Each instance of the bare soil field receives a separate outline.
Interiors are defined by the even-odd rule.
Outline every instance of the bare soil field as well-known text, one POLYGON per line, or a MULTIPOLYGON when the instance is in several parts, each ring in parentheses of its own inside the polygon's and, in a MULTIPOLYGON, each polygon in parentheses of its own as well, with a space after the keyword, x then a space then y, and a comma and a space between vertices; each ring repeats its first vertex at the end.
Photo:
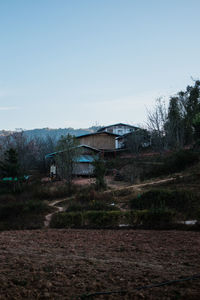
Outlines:
POLYGON ((200 273, 200 236, 198 232, 174 231, 116 230, 47 230, 8 231, 0 233, 0 299, 81 299, 80 295, 104 291, 112 291, 127 290, 131 292, 125 295, 115 294, 108 296, 98 296, 93 299, 200 299, 200 279, 178 283, 166 286, 132 292, 137 287, 177 279, 200 273))

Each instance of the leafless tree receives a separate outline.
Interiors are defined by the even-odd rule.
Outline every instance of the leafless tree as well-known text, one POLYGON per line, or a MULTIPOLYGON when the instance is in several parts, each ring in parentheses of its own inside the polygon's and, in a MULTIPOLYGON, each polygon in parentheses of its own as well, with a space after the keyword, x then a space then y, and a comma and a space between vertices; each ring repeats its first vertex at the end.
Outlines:
POLYGON ((147 127, 151 134, 151 143, 153 148, 158 151, 161 152, 167 147, 166 134, 165 130, 165 126, 167 119, 167 111, 166 107, 165 102, 162 98, 158 98, 156 101, 155 107, 151 110, 147 110, 147 127))

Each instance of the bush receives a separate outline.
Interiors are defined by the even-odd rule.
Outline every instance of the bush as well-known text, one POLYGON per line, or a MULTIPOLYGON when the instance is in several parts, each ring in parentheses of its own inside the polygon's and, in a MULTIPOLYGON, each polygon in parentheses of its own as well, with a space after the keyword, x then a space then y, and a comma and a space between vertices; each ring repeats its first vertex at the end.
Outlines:
POLYGON ((50 211, 49 207, 46 203, 39 200, 22 200, 10 195, 0 196, 0 230, 23 229, 34 229, 43 227, 44 221, 44 214, 50 211))
POLYGON ((108 203, 101 201, 95 200, 88 202, 77 202, 76 200, 72 200, 74 201, 71 201, 67 209, 67 212, 85 211, 98 211, 103 210, 108 211, 115 210, 119 210, 119 208, 112 206, 108 203))
POLYGON ((188 167, 198 162, 199 160, 199 153, 195 152, 191 150, 181 150, 179 151, 171 154, 165 157, 164 156, 163 165, 154 168, 148 175, 148 177, 164 175, 182 171, 188 167))
POLYGON ((172 224, 175 217, 175 213, 173 211, 165 209, 161 209, 159 210, 150 210, 145 214, 143 222, 143 225, 148 228, 160 228, 158 229, 164 228, 169 225, 172 224))
POLYGON ((108 228, 116 228, 121 224, 129 226, 136 228, 147 228, 162 229, 169 228, 172 224, 175 218, 175 212, 167 210, 158 211, 145 210, 141 211, 129 211, 125 212, 117 211, 94 211, 67 213, 58 213, 53 216, 50 225, 53 228, 99 228, 103 229, 108 228))
POLYGON ((121 212, 115 211, 106 212, 104 211, 89 211, 85 213, 84 217, 85 221, 85 225, 86 225, 93 228, 94 227, 100 228, 111 227, 115 227, 119 225, 120 215, 121 217, 121 212))
POLYGON ((166 159, 164 163, 164 169, 165 171, 170 173, 174 172, 178 172, 183 170, 187 167, 188 167, 197 162, 198 162, 199 158, 199 154, 190 150, 181 150, 173 154, 166 159))
POLYGON ((71 190, 69 193, 68 187, 66 185, 60 186, 46 185, 37 185, 32 187, 32 193, 33 197, 38 198, 36 199, 41 199, 51 200, 57 198, 61 198, 69 196, 71 194, 71 190))
POLYGON ((175 190, 157 189, 155 190, 150 190, 130 200, 130 208, 133 209, 137 210, 152 209, 162 209, 166 208, 174 210, 185 214, 189 216, 194 214, 196 210, 200 205, 199 197, 190 191, 189 191, 181 190, 183 191, 175 190))
POLYGON ((51 220, 50 227, 55 228, 66 228, 81 227, 83 224, 83 219, 82 221, 83 216, 82 213, 78 212, 80 213, 75 212, 72 212, 68 213, 60 213, 54 214, 51 220))
POLYGON ((36 213, 40 214, 46 211, 48 211, 49 208, 48 205, 43 202, 36 200, 32 200, 30 201, 24 201, 26 202, 19 201, 11 202, 6 204, 6 203, 0 205, 0 219, 3 220, 14 217, 19 216, 23 216, 26 214, 36 214, 36 213))
POLYGON ((92 200, 98 200, 107 201, 111 201, 111 195, 107 193, 105 193, 98 191, 95 190, 95 186, 93 185, 89 185, 91 186, 83 187, 77 192, 76 196, 76 200, 82 202, 88 202, 92 200))

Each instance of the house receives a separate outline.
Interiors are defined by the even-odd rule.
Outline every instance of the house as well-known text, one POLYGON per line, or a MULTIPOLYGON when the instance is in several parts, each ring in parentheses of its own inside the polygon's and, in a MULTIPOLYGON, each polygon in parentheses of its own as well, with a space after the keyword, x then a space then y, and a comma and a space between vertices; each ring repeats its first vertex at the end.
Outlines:
MULTIPOLYGON (((78 145, 80 146, 75 147, 79 149, 79 153, 77 157, 75 158, 74 163, 73 174, 76 175, 92 175, 94 169, 93 164, 92 164, 96 156, 97 158, 100 151, 98 149, 91 147, 87 145, 78 145)), ((65 150, 61 151, 55 152, 45 155, 45 159, 50 159, 50 165, 52 165, 52 163, 55 163, 55 156, 65 151, 65 150)), ((56 168, 58 177, 59 177, 59 170, 60 169, 56 168)))
POLYGON ((115 150, 115 139, 120 135, 104 131, 100 131, 102 132, 97 131, 99 132, 78 136, 77 139, 81 145, 82 144, 83 144, 93 148, 97 149, 101 151, 111 150, 115 150))
POLYGON ((118 123, 116 124, 115 124, 100 128, 97 132, 105 132, 114 134, 122 136, 121 135, 127 134, 131 132, 133 132, 138 129, 140 128, 138 127, 122 123, 118 123))
POLYGON ((129 145, 132 139, 132 141, 134 140, 139 142, 141 146, 141 148, 146 148, 150 146, 151 144, 151 137, 148 131, 144 129, 138 129, 134 131, 136 132, 132 132, 116 137, 116 149, 127 149, 129 148, 128 144, 129 145), (136 134, 139 137, 136 139, 134 139, 134 135, 136 134))

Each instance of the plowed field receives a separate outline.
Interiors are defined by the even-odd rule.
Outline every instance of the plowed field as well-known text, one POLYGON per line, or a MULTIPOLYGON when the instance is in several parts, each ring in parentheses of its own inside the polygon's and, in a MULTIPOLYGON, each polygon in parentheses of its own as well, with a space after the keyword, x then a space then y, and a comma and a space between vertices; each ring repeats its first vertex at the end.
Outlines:
POLYGON ((93 299, 200 299, 200 279, 173 284, 168 286, 158 287, 142 291, 132 292, 136 287, 185 277, 200 273, 200 234, 196 232, 172 231, 96 230, 52 230, 17 231, 0 232, 0 299, 80 299, 80 295, 96 292, 126 290, 131 292, 123 295, 117 294, 97 297, 93 299))

